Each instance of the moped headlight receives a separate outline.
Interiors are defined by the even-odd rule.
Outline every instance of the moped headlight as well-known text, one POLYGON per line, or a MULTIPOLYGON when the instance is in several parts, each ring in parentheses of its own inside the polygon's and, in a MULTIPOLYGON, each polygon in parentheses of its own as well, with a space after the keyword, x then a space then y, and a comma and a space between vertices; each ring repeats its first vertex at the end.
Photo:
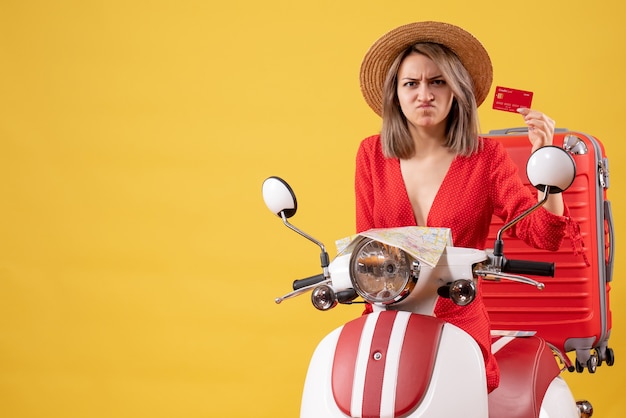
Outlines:
POLYGON ((410 294, 411 290, 415 287, 419 272, 419 263, 411 256, 400 248, 384 244, 375 240, 365 238, 356 245, 352 253, 350 264, 350 276, 355 290, 366 301, 372 303, 386 305, 400 301, 410 294))

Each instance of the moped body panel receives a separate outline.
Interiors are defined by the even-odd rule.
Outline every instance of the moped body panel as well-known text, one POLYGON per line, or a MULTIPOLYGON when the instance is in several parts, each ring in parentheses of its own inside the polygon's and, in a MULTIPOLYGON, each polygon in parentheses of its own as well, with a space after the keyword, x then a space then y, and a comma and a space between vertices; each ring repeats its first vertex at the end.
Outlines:
POLYGON ((488 416, 488 407, 483 356, 478 346, 470 336, 459 328, 431 317, 405 312, 382 311, 374 313, 355 319, 359 324, 347 324, 333 331, 324 338, 315 351, 308 370, 301 409, 301 418, 338 417, 402 417, 463 416, 467 418, 484 418, 488 416), (338 354, 338 350, 345 351, 355 350, 354 364, 345 364, 347 356, 338 354), (337 378, 337 374, 345 373, 345 368, 353 370, 352 382, 337 378), (362 332, 347 331, 350 335, 342 335, 347 328, 359 328, 362 332), (417 343, 427 347, 416 353, 414 348, 417 343), (338 382, 343 382, 345 386, 337 387, 338 382), (413 361, 406 360, 413 356, 413 361))

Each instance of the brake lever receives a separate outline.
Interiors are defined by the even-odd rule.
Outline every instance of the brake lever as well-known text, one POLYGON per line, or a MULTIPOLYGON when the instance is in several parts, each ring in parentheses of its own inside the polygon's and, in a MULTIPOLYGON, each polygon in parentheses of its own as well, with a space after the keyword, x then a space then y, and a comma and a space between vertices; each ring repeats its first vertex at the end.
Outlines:
POLYGON ((278 304, 287 299, 295 297, 312 290, 317 287, 324 284, 331 284, 331 279, 328 279, 321 282, 297 289, 281 297, 275 298, 275 303, 278 304))
POLYGON ((481 277, 485 280, 492 281, 500 281, 504 279, 511 281, 530 285, 535 286, 538 290, 542 290, 545 288, 545 284, 541 282, 534 280, 524 276, 510 274, 501 272, 497 272, 489 270, 476 270, 474 273, 481 277))

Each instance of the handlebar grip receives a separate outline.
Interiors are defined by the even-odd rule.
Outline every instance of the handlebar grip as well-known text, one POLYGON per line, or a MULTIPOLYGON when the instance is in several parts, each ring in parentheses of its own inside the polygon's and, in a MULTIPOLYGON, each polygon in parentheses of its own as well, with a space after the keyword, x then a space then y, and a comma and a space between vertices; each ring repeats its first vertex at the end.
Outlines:
POLYGON ((523 260, 514 260, 506 259, 502 271, 505 273, 533 275, 554 277, 555 263, 523 260))
POLYGON ((300 279, 294 280, 293 285, 293 290, 296 290, 319 283, 325 280, 325 278, 323 274, 320 274, 312 276, 302 279, 300 279))

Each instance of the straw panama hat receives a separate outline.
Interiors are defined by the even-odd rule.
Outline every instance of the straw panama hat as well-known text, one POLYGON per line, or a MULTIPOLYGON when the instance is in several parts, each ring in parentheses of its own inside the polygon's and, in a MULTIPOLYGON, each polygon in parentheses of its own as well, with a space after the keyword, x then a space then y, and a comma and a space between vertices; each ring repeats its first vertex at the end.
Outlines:
POLYGON ((360 72, 360 84, 362 93, 367 103, 378 115, 382 115, 382 91, 385 78, 388 71, 396 57, 408 47, 419 42, 430 42, 444 45, 457 55, 464 66, 468 71, 473 81, 475 98, 478 106, 484 101, 491 87, 493 72, 491 60, 485 48, 472 34, 457 26, 446 23, 430 21, 424 21, 407 24, 396 28, 388 32, 378 39, 368 50, 362 62, 360 72))

